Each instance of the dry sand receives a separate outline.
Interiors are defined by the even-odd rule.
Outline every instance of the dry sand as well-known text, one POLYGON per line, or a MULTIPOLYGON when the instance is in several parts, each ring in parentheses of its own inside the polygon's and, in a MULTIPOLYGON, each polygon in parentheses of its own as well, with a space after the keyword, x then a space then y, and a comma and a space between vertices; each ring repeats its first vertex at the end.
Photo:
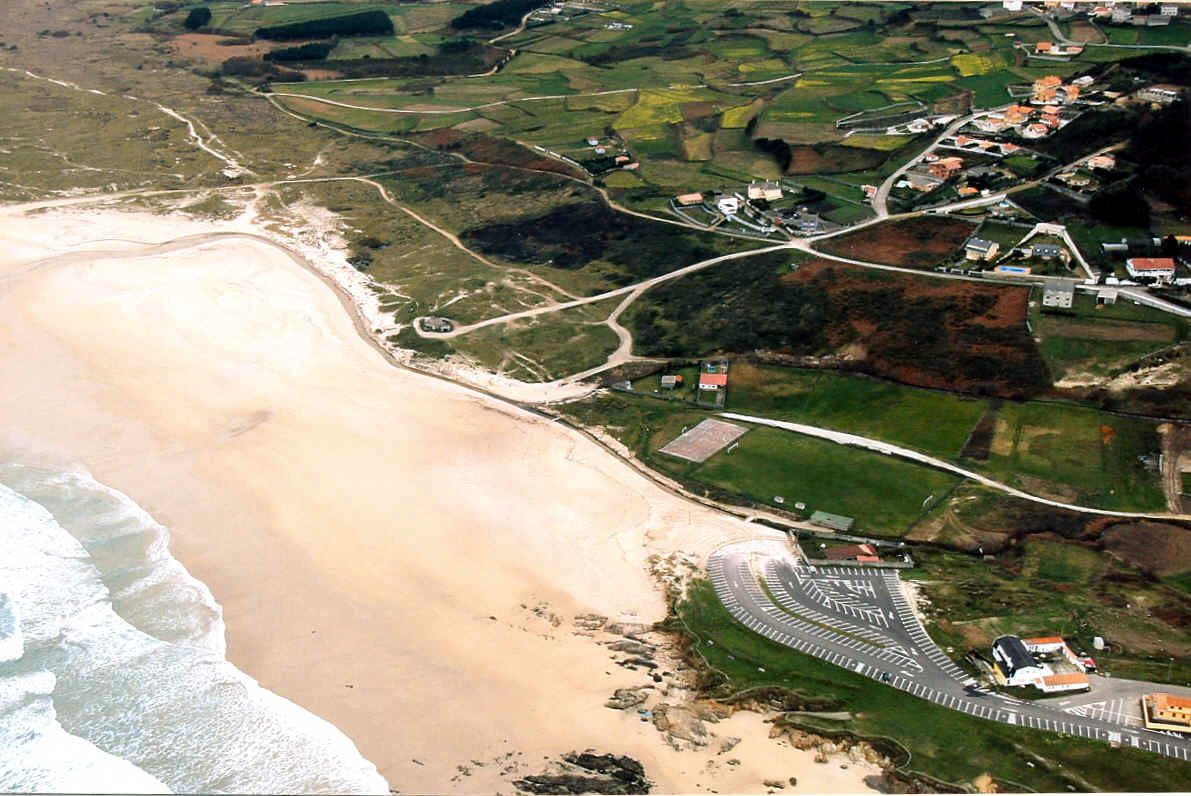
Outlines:
POLYGON ((588 611, 640 623, 661 619, 665 607, 646 563, 650 554, 683 551, 700 559, 723 541, 765 532, 676 497, 573 431, 447 383, 394 368, 358 336, 334 292, 275 247, 239 237, 148 250, 137 244, 231 228, 171 217, 55 209, 32 215, 0 209, 0 384, 0 457, 84 465, 100 480, 128 494, 173 531, 173 552, 224 606, 231 660, 263 684, 341 727, 400 791, 511 791, 498 760, 520 762, 519 774, 537 772, 546 756, 589 747, 639 758, 660 791, 763 791, 762 780, 799 777, 798 791, 859 791, 873 766, 812 763, 812 755, 769 740, 760 715, 741 712, 711 730, 742 739, 730 767, 716 749, 677 752, 635 714, 602 707, 613 688, 647 683, 646 675, 615 666, 609 650, 573 632, 569 618, 588 611))

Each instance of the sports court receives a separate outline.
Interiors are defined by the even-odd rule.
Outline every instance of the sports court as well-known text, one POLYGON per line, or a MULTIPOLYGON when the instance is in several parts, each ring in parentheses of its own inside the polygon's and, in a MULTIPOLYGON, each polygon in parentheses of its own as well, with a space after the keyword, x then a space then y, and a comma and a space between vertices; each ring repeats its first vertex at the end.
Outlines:
POLYGON ((714 419, 706 419, 685 432, 662 448, 661 452, 696 463, 701 463, 729 445, 746 433, 747 429, 737 425, 714 419))

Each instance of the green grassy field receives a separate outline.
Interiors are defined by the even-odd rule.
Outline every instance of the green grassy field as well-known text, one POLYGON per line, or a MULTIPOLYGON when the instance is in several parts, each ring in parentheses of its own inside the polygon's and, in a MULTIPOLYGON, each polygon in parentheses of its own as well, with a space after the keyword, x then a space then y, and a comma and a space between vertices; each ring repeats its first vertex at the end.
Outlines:
MULTIPOLYGON (((731 502, 745 501, 773 507, 775 495, 785 497, 785 508, 792 511, 794 502, 807 503, 807 511, 823 510, 855 517, 862 532, 886 536, 900 536, 920 517, 928 497, 938 501, 960 480, 950 475, 879 454, 774 429, 759 427, 748 432, 731 452, 721 452, 699 465, 658 452, 685 429, 712 415, 686 403, 615 393, 565 405, 565 412, 582 424, 607 428, 646 463, 685 482, 691 490, 731 502)), ((657 378, 639 380, 637 389, 652 390, 657 378)), ((693 369, 682 370, 688 384, 694 380, 693 369)))
POLYGON ((802 370, 737 363, 733 369, 729 406, 731 411, 817 425, 888 441, 946 459, 956 459, 973 426, 986 409, 986 402, 941 392, 918 389, 867 378, 820 370, 802 370))
MULTIPOLYGON (((822 726, 866 737, 893 739, 910 753, 907 768, 959 786, 986 773, 1008 784, 1010 790, 1030 789, 1052 792, 1091 787, 1102 790, 1182 790, 1187 776, 1187 765, 1130 749, 1111 750, 1098 743, 979 720, 935 705, 769 641, 743 627, 727 614, 707 581, 695 581, 677 608, 679 627, 695 641, 697 654, 716 675, 715 693, 723 696, 759 687, 779 688, 829 709, 851 712, 853 719, 844 723, 828 722, 822 726)), ((814 719, 803 719, 814 729, 814 719)))
MULTIPOLYGON (((433 78, 340 86, 315 82, 291 86, 290 90, 385 108, 463 107, 541 95, 588 95, 602 91, 633 89, 639 93, 580 102, 532 103, 481 110, 483 117, 495 123, 491 133, 560 150, 592 133, 615 127, 641 165, 634 178, 610 186, 619 200, 639 208, 655 207, 676 192, 722 187, 723 182, 776 177, 772 158, 755 150, 750 137, 780 137, 792 144, 840 142, 844 133, 834 125, 842 116, 899 102, 914 105, 957 100, 968 90, 977 106, 1008 102, 1005 84, 1029 81, 1039 69, 1016 65, 1005 32, 1045 34, 1042 25, 966 23, 937 19, 930 9, 909 9, 926 24, 945 26, 947 41, 920 34, 883 35, 885 21, 899 6, 808 5, 810 16, 794 19, 764 4, 734 8, 732 15, 699 4, 670 7, 663 19, 647 2, 632 2, 616 11, 582 15, 532 28, 506 42, 519 48, 518 55, 496 76, 465 79, 433 78), (634 27, 619 31, 605 28, 613 19, 634 27), (722 135, 751 123, 749 135, 722 135), (764 83, 797 72, 798 79, 764 83)), ((344 42, 337 57, 419 55, 445 35, 422 17, 414 25, 408 3, 390 8, 399 32, 393 41, 344 42)), ((325 106, 302 109, 365 130, 429 129, 475 121, 472 116, 396 120, 325 106)), ((820 185, 834 200, 824 211, 829 219, 845 224, 868 216, 855 191, 820 185)), ((901 138, 871 137, 849 141, 847 145, 892 154, 877 170, 888 174, 913 153, 901 138)), ((238 11, 225 14, 247 28, 259 21, 238 11)))
POLYGON ((1152 308, 1126 301, 1111 305, 1098 305, 1094 295, 1078 293, 1070 310, 1044 311, 1036 304, 1031 310, 1032 326, 1041 340, 1039 347, 1055 380, 1107 379, 1125 371, 1143 357, 1187 338, 1191 325, 1184 320, 1152 308))
POLYGON ((1040 491, 1056 498, 1102 508, 1129 510, 1161 510, 1165 503, 1157 474, 1139 461, 1139 457, 1156 456, 1160 447, 1154 423, 1104 414, 1094 409, 1059 403, 1006 403, 1000 408, 989 458, 982 469, 1006 482, 1030 491, 1040 491))
POLYGON ((718 454, 703 464, 686 470, 690 477, 771 505, 774 496, 784 496, 787 506, 796 502, 806 503, 808 511, 821 510, 854 517, 861 532, 881 536, 901 536, 922 514, 924 500, 939 498, 958 483, 958 478, 883 455, 771 428, 756 428, 741 438, 737 449, 718 454))

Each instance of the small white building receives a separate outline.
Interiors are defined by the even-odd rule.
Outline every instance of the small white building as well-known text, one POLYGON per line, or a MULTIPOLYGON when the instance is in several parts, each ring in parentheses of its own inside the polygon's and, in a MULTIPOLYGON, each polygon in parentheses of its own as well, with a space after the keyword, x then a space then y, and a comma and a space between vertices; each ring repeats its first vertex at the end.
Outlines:
POLYGON ((726 216, 733 216, 740 212, 740 200, 734 196, 726 196, 721 198, 717 202, 717 208, 719 212, 726 216))
POLYGON ((1014 12, 1021 11, 1023 7, 1023 0, 1003 0, 1002 6, 1005 10, 1014 12))
POLYGON ((1000 685, 1014 687, 1033 686, 1047 694, 1090 689, 1090 684, 1083 665, 1066 644, 1062 638, 1052 637, 1024 639, 1014 636, 1003 636, 993 641, 994 678, 1000 685), (1049 663, 1041 661, 1037 657, 1053 659, 1057 667, 1068 670, 1056 672, 1049 663))

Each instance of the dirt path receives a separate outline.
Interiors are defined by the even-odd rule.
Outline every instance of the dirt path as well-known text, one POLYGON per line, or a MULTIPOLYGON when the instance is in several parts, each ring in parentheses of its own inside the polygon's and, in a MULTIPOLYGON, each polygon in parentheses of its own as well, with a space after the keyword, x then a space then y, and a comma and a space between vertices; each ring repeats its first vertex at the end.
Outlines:
MULTIPOLYGON (((628 88, 586 93, 572 94, 541 95, 498 101, 472 106, 437 108, 433 109, 387 108, 365 105, 352 104, 313 95, 292 92, 274 91, 264 93, 265 96, 290 97, 350 109, 390 114, 429 115, 446 115, 490 109, 515 103, 554 100, 581 97, 589 97, 613 95, 638 92, 638 88, 628 88)), ((687 88, 703 88, 707 86, 702 85, 687 88)))
POLYGON ((651 287, 704 269, 722 262, 787 249, 787 243, 764 248, 731 253, 707 259, 638 283, 591 296, 508 314, 457 327, 449 332, 425 332, 416 326, 419 336, 435 339, 449 339, 486 327, 511 321, 560 311, 594 303, 618 296, 627 296, 614 313, 617 317, 634 300, 651 287))
POLYGON ((1159 427, 1162 439, 1162 482, 1169 510, 1176 513, 1184 511, 1184 499, 1182 495, 1182 463, 1187 450, 1191 445, 1191 429, 1185 426, 1167 423, 1159 427))

